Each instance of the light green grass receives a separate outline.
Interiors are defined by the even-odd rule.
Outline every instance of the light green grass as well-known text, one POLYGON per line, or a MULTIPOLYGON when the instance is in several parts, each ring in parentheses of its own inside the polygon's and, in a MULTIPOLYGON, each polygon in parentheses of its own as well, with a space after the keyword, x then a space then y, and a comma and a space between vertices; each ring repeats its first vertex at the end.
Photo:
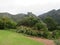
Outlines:
POLYGON ((0 45, 45 45, 43 43, 37 42, 37 41, 26 38, 24 35, 13 32, 4 30, 0 30, 0 45))

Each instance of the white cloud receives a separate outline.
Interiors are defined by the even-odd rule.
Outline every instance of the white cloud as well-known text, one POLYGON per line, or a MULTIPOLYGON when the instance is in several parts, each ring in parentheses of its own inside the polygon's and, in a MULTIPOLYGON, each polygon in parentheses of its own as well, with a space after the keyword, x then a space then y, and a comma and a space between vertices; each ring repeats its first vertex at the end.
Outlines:
POLYGON ((14 14, 19 13, 25 13, 29 11, 34 13, 37 14, 41 14, 47 11, 54 9, 59 9, 60 7, 60 0, 0 0, 0 12, 9 12, 14 14))

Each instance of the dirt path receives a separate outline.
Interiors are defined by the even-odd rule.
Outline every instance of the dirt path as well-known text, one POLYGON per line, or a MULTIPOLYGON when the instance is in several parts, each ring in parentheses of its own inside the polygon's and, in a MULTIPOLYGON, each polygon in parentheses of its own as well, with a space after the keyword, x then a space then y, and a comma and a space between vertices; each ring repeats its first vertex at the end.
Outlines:
POLYGON ((53 41, 53 40, 44 39, 36 37, 27 37, 29 38, 37 41, 42 42, 46 45, 55 45, 53 41))

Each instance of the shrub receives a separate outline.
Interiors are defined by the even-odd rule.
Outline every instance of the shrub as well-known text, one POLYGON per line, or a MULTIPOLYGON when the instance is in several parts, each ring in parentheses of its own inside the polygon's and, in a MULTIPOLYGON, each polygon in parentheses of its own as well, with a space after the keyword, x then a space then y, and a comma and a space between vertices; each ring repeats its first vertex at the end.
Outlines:
POLYGON ((19 27, 18 26, 16 32, 21 33, 25 33, 26 32, 26 28, 25 28, 22 26, 19 27))
POLYGON ((57 26, 57 30, 60 30, 60 26, 57 26))
POLYGON ((56 45, 60 45, 60 40, 58 39, 59 40, 54 40, 54 41, 56 45))
POLYGON ((0 21, 0 29, 15 29, 16 27, 16 22, 15 22, 10 19, 6 17, 5 18, 1 18, 0 21))
POLYGON ((52 37, 52 33, 48 31, 44 31, 43 36, 45 38, 51 39, 52 37))
POLYGON ((47 24, 49 31, 53 31, 56 30, 58 23, 54 20, 56 19, 51 18, 53 17, 47 16, 44 20, 45 23, 47 24))
POLYGON ((48 30, 48 29, 45 23, 41 22, 39 22, 35 24, 35 29, 37 30, 41 30, 39 31, 44 30, 42 31, 47 30, 48 30))
POLYGON ((58 30, 54 30, 56 31, 51 32, 47 30, 42 31, 41 29, 41 31, 37 30, 33 30, 32 28, 23 26, 21 26, 17 28, 16 32, 21 33, 27 34, 28 35, 41 37, 51 39, 58 39, 60 36, 60 31, 58 30))
POLYGON ((16 32, 20 33, 29 34, 27 35, 37 36, 38 34, 39 33, 35 30, 30 29, 32 28, 26 27, 21 26, 19 27, 18 27, 16 32))
POLYGON ((53 31, 52 35, 53 33, 53 38, 58 39, 56 38, 60 38, 60 31, 56 30, 54 31, 53 31))
POLYGON ((22 26, 20 25, 31 27, 35 25, 39 20, 36 18, 32 16, 27 16, 29 17, 26 17, 18 22, 17 26, 22 26))

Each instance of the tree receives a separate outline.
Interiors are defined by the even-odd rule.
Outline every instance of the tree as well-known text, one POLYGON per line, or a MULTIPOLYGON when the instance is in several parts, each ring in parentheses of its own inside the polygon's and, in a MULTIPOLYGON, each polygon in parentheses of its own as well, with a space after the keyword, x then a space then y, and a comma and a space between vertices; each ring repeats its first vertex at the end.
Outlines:
POLYGON ((57 22, 51 17, 46 17, 48 18, 45 18, 44 22, 46 23, 49 30, 51 31, 56 30, 57 26, 57 22))
POLYGON ((47 30, 48 30, 48 29, 45 23, 41 21, 42 22, 39 22, 35 24, 35 28, 38 30, 43 30, 41 31, 47 30))
POLYGON ((12 28, 12 29, 16 28, 16 24, 17 26, 16 22, 15 22, 11 20, 12 21, 7 22, 6 24, 6 28, 12 28))
POLYGON ((18 23, 17 25, 20 25, 18 26, 22 25, 32 27, 39 21, 38 19, 32 16, 28 16, 30 17, 26 17, 19 22, 18 23))
POLYGON ((0 29, 4 29, 4 25, 3 20, 0 19, 0 29))
POLYGON ((16 27, 16 23, 7 17, 3 17, 5 18, 1 18, 0 21, 0 29, 12 28, 15 28, 16 27))

